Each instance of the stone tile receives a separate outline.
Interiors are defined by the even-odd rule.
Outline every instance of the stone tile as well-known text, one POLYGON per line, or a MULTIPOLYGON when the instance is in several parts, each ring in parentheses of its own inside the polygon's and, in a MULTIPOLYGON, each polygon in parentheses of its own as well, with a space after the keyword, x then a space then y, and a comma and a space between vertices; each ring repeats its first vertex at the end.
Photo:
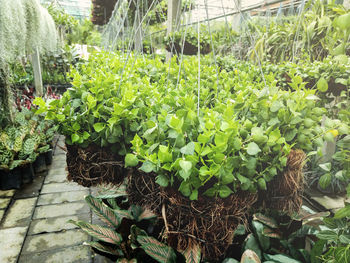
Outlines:
POLYGON ((115 262, 110 259, 104 256, 97 254, 94 253, 92 256, 93 260, 93 263, 112 263, 115 262))
POLYGON ((16 190, 8 190, 4 191, 0 190, 0 197, 12 197, 14 195, 16 190))
POLYGON ((26 199, 22 199, 16 200, 15 201, 11 206, 7 214, 3 223, 3 227, 7 228, 10 227, 25 226, 29 225, 35 205, 37 198, 30 198, 26 199))
POLYGON ((0 198, 0 209, 6 209, 9 204, 11 200, 11 198, 0 198))
MULTIPOLYGON (((59 233, 50 233, 31 236, 27 236, 22 250, 22 254, 34 253, 46 251, 56 249, 73 246, 80 245, 89 240, 89 235, 80 230, 69 230, 59 233)), ((70 257, 73 258, 75 257, 70 257)))
POLYGON ((85 202, 75 202, 73 203, 68 203, 51 205, 41 206, 37 207, 34 213, 33 219, 48 218, 64 216, 73 215, 78 214, 89 213, 90 209, 89 208, 85 202))
POLYGON ((312 196, 311 199, 312 199, 321 205, 328 210, 334 209, 338 209, 344 207, 344 202, 345 198, 340 196, 332 197, 324 195, 322 196, 312 196))
POLYGON ((16 228, 12 228, 4 229, 0 230, 0 262, 3 263, 12 263, 17 261, 17 257, 19 254, 21 250, 22 245, 24 241, 28 227, 14 227, 16 228))
MULTIPOLYGON (((54 158, 50 168, 53 169, 65 169, 66 165, 67 167, 66 160, 64 159, 58 159, 57 161, 57 158, 54 158)), ((65 158, 65 155, 58 155, 61 156, 65 158)))
POLYGON ((42 233, 58 232, 62 230, 67 230, 76 228, 78 227, 73 224, 66 222, 71 219, 74 220, 81 220, 86 222, 90 222, 91 220, 91 216, 88 212, 87 214, 71 215, 72 216, 63 217, 59 217, 33 220, 30 225, 28 233, 28 235, 32 235, 42 233))
POLYGON ((16 199, 20 199, 24 198, 35 197, 39 196, 40 191, 42 187, 45 177, 46 176, 40 175, 36 175, 34 178, 32 183, 29 183, 23 186, 21 189, 17 190, 17 191, 14 197, 16 199))
POLYGON ((65 182, 67 183, 56 183, 44 184, 44 185, 41 191, 41 194, 50 193, 54 193, 70 191, 78 191, 88 189, 84 187, 77 184, 78 183, 69 182, 71 183, 65 182))
POLYGON ((58 204, 62 203, 69 202, 83 201, 85 196, 89 194, 89 190, 85 190, 83 191, 61 192, 60 193, 44 194, 40 195, 37 205, 39 206, 43 205, 58 204))
POLYGON ((67 172, 63 169, 51 169, 48 174, 45 180, 45 184, 54 183, 62 183, 67 181, 67 172))
POLYGON ((76 247, 65 248, 57 250, 38 253, 22 254, 19 260, 19 263, 37 263, 41 262, 50 263, 88 263, 92 262, 91 255, 91 249, 87 246, 74 246, 76 247))

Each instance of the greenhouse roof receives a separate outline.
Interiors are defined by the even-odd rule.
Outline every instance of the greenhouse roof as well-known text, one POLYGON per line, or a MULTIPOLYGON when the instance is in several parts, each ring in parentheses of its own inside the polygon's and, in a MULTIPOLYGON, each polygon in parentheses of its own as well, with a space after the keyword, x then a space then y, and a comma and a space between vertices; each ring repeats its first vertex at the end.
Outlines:
POLYGON ((48 4, 55 3, 59 6, 60 6, 69 14, 79 19, 89 18, 90 17, 91 9, 91 0, 40 0, 41 4, 48 4))

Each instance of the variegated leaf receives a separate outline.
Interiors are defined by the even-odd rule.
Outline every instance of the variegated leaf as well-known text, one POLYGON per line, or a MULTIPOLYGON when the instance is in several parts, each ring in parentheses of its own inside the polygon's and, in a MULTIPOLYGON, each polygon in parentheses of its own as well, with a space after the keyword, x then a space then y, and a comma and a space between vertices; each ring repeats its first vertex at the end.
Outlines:
POLYGON ((155 214, 150 210, 147 208, 145 208, 139 216, 138 219, 138 221, 151 219, 157 217, 156 214, 155 214))
POLYGON ((95 198, 90 195, 85 197, 85 199, 88 204, 93 211, 100 219, 108 224, 108 225, 113 226, 116 228, 120 226, 121 221, 121 217, 120 217, 115 213, 113 209, 110 208, 106 205, 100 200, 95 198))
POLYGON ((268 217, 260 213, 257 213, 253 215, 253 220, 259 221, 260 222, 272 228, 278 228, 278 224, 276 223, 275 219, 268 217))
POLYGON ((114 249, 110 247, 104 245, 99 242, 84 242, 84 245, 88 245, 102 252, 107 253, 113 255, 119 256, 123 256, 124 255, 122 251, 123 250, 118 249, 114 249))
POLYGON ((189 243, 187 249, 182 252, 186 260, 186 263, 199 263, 201 259, 201 250, 199 244, 195 241, 191 239, 189 239, 189 243))
POLYGON ((173 249, 170 247, 160 242, 156 239, 152 237, 146 236, 139 236, 138 235, 137 240, 140 244, 142 249, 151 257, 157 261, 161 263, 175 263, 176 261, 176 255, 173 249))
POLYGON ((113 210, 116 215, 120 218, 124 218, 133 219, 133 218, 129 211, 127 210, 125 210, 119 209, 118 208, 113 210))
POLYGON ((118 245, 122 242, 122 238, 120 234, 109 228, 91 224, 81 221, 77 221, 69 220, 68 222, 76 225, 86 232, 90 235, 98 239, 99 240, 109 243, 118 245))

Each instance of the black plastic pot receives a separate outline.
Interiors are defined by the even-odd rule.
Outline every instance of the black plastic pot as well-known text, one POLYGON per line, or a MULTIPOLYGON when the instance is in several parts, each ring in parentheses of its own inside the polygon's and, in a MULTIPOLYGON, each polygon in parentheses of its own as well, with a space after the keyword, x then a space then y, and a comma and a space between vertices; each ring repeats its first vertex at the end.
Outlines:
POLYGON ((37 174, 43 174, 47 173, 47 168, 45 160, 45 156, 46 155, 42 154, 38 156, 36 160, 33 164, 34 170, 36 175, 37 174))
POLYGON ((3 190, 18 189, 21 187, 22 181, 22 177, 21 168, 18 167, 14 169, 9 171, 0 170, 0 189, 3 190))
POLYGON ((21 166, 22 179, 22 183, 24 184, 31 183, 33 181, 34 175, 34 170, 32 165, 31 163, 26 165, 22 167, 21 166))
POLYGON ((45 161, 46 165, 50 165, 52 164, 53 152, 51 148, 49 151, 44 154, 45 157, 45 161))

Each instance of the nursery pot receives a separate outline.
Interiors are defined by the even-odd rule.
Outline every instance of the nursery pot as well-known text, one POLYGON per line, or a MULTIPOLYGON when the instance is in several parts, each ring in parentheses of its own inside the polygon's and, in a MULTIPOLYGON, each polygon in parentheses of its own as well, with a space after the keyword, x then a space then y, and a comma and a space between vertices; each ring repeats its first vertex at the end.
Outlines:
POLYGON ((31 183, 33 181, 34 173, 33 165, 31 163, 26 165, 25 165, 21 167, 22 181, 23 184, 31 183))
POLYGON ((0 188, 1 190, 18 189, 21 187, 22 181, 22 177, 21 168, 18 167, 10 171, 0 170, 0 188))
POLYGON ((53 152, 51 148, 49 151, 44 154, 45 157, 45 161, 46 165, 50 165, 52 164, 53 152))
POLYGON ((45 156, 44 154, 40 154, 35 161, 33 165, 34 167, 35 174, 45 174, 47 172, 47 168, 45 160, 45 156))

